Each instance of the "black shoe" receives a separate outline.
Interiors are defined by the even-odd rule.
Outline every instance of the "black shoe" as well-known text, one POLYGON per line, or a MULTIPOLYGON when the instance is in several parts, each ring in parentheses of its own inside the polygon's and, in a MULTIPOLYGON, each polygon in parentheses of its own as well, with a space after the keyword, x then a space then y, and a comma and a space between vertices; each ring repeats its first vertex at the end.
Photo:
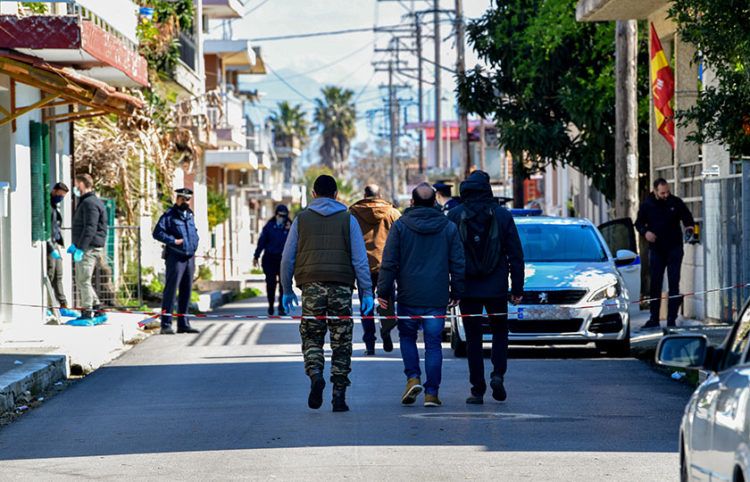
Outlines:
POLYGON ((332 402, 332 412, 342 412, 349 411, 349 408, 345 400, 345 395, 346 387, 334 386, 332 402))
POLYGON ((640 328, 639 331, 647 331, 656 330, 660 329, 660 325, 659 322, 654 322, 649 320, 649 321, 640 328))
POLYGON ((364 354, 367 356, 373 356, 375 355, 375 351, 374 348, 372 349, 366 349, 364 354))
POLYGON ((170 327, 162 327, 160 331, 160 334, 165 335, 174 335, 175 333, 175 331, 170 327))
POLYGON ((277 312, 278 316, 286 316, 287 314, 285 310, 281 308, 279 308, 277 312))
POLYGON ((188 327, 184 328, 178 328, 177 333, 194 334, 200 333, 200 330, 197 329, 192 327, 188 327))
POLYGON ((273 307, 269 307, 268 310, 268 314, 269 316, 273 316, 274 312, 274 308, 273 307))
POLYGON ((386 352, 392 352, 393 350, 393 344, 390 331, 384 330, 381 329, 381 334, 383 349, 386 352))
POLYGON ((325 386, 325 382, 322 373, 316 373, 311 376, 311 387, 308 399, 308 404, 309 408, 314 409, 319 409, 322 405, 322 394, 325 386))
POLYGON ((505 401, 507 397, 507 394, 504 387, 503 382, 504 381, 502 377, 492 377, 490 382, 490 386, 492 389, 492 395, 495 400, 500 401, 505 401))
POLYGON ((94 313, 92 310, 86 309, 84 310, 83 310, 80 317, 78 318, 81 319, 88 320, 93 318, 94 317, 94 313))
POLYGON ((472 395, 466 399, 466 404, 474 404, 479 405, 483 404, 483 398, 482 396, 472 395))

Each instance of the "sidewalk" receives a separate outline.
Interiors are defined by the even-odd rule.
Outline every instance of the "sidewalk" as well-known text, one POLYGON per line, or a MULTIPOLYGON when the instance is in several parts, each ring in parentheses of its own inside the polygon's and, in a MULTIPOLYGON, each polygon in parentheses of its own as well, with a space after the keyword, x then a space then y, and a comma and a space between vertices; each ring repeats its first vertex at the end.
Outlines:
POLYGON ((667 334, 678 334, 682 333, 703 334, 707 336, 711 344, 720 344, 733 325, 723 324, 708 324, 700 321, 678 317, 677 326, 673 328, 667 328, 664 320, 661 321, 661 330, 653 330, 641 331, 642 326, 646 324, 650 316, 649 311, 645 310, 631 318, 631 354, 639 358, 653 358, 657 346, 660 339, 667 334))

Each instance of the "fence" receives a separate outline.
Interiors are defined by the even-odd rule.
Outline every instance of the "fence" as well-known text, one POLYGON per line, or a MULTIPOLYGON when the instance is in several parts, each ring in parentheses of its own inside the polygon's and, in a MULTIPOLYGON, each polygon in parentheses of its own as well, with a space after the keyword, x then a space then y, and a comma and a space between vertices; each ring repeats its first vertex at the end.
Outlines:
MULTIPOLYGON (((141 244, 140 228, 136 226, 109 226, 108 230, 106 246, 92 276, 92 283, 103 307, 123 308, 136 306, 140 307, 143 303, 142 283, 141 244)), ((78 306, 80 299, 73 279, 74 297, 78 306)))
MULTIPOLYGON (((703 217, 702 242, 704 246, 705 264, 705 286, 712 287, 734 286, 747 282, 747 276, 750 260, 747 256, 743 256, 743 243, 748 241, 747 236, 743 236, 743 212, 750 213, 750 207, 743 209, 748 203, 748 191, 743 201, 743 179, 741 175, 735 175, 723 178, 707 177, 703 183, 703 217)), ((706 294, 706 318, 726 322, 732 322, 743 308, 745 300, 749 293, 747 287, 706 294)))

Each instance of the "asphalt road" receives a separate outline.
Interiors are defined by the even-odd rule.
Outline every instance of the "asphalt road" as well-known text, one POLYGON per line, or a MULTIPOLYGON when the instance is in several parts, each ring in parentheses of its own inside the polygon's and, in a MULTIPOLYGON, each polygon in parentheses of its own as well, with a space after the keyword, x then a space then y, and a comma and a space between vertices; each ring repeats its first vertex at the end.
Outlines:
MULTIPOLYGON (((454 359, 446 344, 440 409, 426 409, 420 403, 406 408, 399 403, 405 380, 398 350, 364 358, 362 342, 355 344, 348 413, 331 413, 329 382, 322 410, 309 410, 305 404, 310 381, 304 375, 297 324, 287 321, 214 320, 193 323, 204 331, 199 335, 153 336, 117 360, 89 376, 0 431, 0 480, 156 479, 195 480, 255 479, 260 480, 400 480, 409 479, 466 480, 678 480, 677 434, 680 418, 691 389, 659 374, 637 359, 604 359, 593 349, 513 349, 506 382, 510 399, 501 405, 487 397, 483 406, 466 406, 469 385, 465 359, 454 359)), ((221 313, 263 313, 263 300, 225 306, 221 313)), ((361 329, 357 324, 354 341, 361 341, 361 329)))

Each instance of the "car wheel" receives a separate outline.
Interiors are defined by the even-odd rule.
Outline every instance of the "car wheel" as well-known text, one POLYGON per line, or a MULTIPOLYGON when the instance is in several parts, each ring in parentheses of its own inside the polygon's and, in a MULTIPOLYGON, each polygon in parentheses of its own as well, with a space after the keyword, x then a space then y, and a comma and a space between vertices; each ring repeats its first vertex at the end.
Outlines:
POLYGON ((451 347, 456 357, 466 357, 467 354, 466 343, 465 341, 460 340, 455 323, 451 323, 451 336, 450 334, 451 341, 451 347))
POLYGON ((630 354, 630 333, 628 332, 626 337, 622 340, 596 342, 596 347, 604 352, 611 357, 628 357, 630 354))

